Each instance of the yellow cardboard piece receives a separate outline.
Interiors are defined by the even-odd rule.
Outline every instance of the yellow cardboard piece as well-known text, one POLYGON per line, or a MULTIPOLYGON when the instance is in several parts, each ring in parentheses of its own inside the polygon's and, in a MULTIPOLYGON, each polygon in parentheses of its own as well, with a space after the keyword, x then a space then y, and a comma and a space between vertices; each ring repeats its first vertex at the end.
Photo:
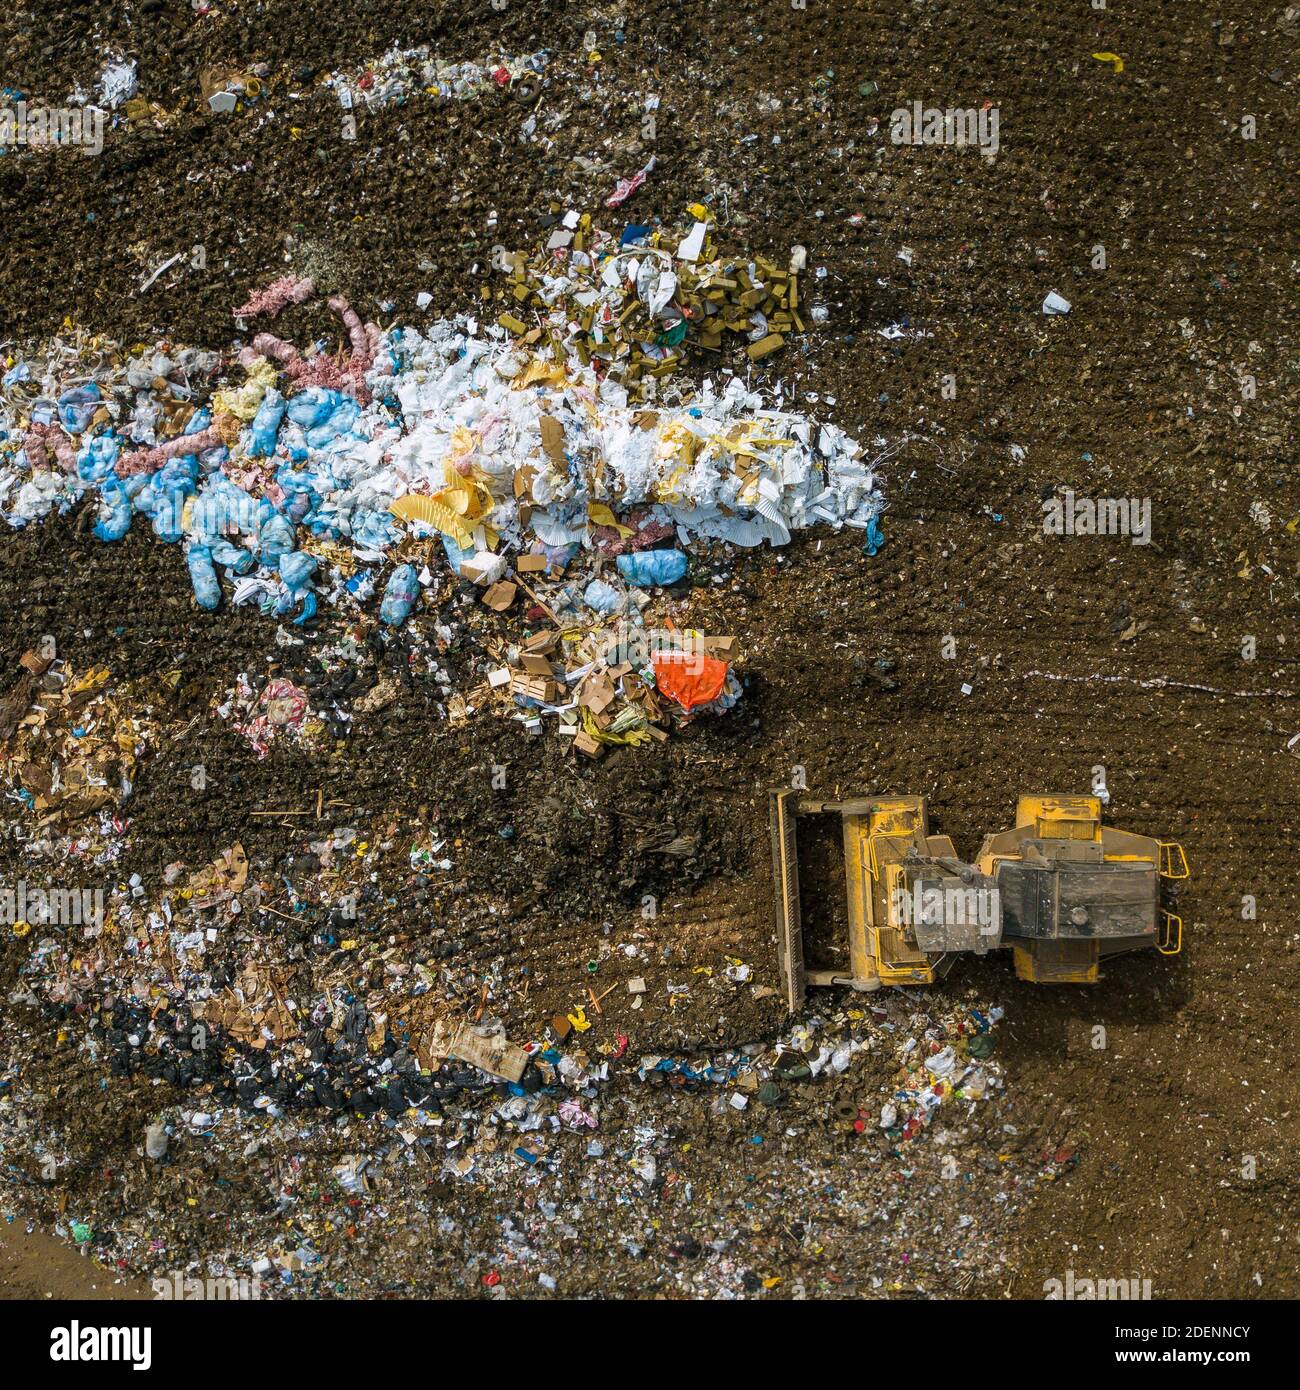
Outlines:
POLYGON ((392 514, 404 521, 420 520, 434 526, 444 534, 450 536, 463 550, 472 547, 472 533, 452 509, 434 498, 416 494, 405 494, 394 501, 389 508, 392 514))
POLYGON ((588 518, 589 524, 612 527, 617 530, 622 538, 636 534, 634 530, 618 522, 609 506, 603 503, 594 502, 588 504, 588 518))
POLYGON ((536 384, 555 385, 563 385, 567 379, 566 374, 562 366, 535 357, 527 368, 512 380, 512 389, 519 390, 536 384))

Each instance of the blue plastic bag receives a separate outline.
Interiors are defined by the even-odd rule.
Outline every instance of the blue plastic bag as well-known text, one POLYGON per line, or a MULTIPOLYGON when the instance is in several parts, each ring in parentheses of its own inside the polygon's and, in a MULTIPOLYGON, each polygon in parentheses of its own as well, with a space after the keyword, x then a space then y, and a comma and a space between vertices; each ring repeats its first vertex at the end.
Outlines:
POLYGON ((317 566, 316 558, 303 552, 292 551, 281 556, 278 562, 278 568, 282 581, 291 589, 298 589, 308 585, 317 566))
POLYGON ((263 518, 268 517, 273 510, 268 501, 256 499, 223 476, 213 478, 196 498, 191 513, 191 532, 202 539, 220 537, 231 525, 242 532, 251 533, 257 530, 263 518))
POLYGON ((291 398, 287 406, 288 418, 303 429, 308 446, 315 449, 324 448, 341 435, 348 434, 360 415, 360 407, 355 399, 340 392, 318 387, 310 387, 291 398))
POLYGON ((386 624, 393 627, 401 626, 410 614, 420 591, 417 571, 412 564, 407 563, 397 567, 388 580, 380 609, 380 618, 386 624))
POLYGON ((196 455, 190 454, 170 458, 155 475, 155 485, 162 491, 181 490, 187 492, 192 491, 197 485, 199 473, 199 462, 196 455))
POLYGON ((353 514, 351 521, 351 535, 356 544, 368 550, 383 550, 393 543, 397 534, 390 514, 370 509, 358 509, 353 514))
POLYGON ((248 550, 228 540, 222 540, 212 544, 209 548, 214 562, 222 565, 238 574, 245 574, 253 567, 254 558, 248 550))
POLYGON ((135 499, 136 510, 150 516, 155 534, 166 543, 171 544, 181 540, 183 533, 183 523, 186 494, 181 488, 164 491, 156 488, 143 490, 135 499))
POLYGON ((309 429, 325 421, 339 404, 346 399, 342 393, 319 387, 308 387, 294 396, 287 406, 287 414, 290 420, 305 430, 309 429))
POLYGON ((103 541, 114 542, 123 538, 129 529, 132 515, 131 500, 118 480, 112 479, 101 489, 101 502, 108 510, 108 517, 99 521, 92 530, 95 537, 103 541))
POLYGON ((221 595, 220 585, 214 568, 211 550, 207 545, 191 544, 186 559, 196 600, 200 607, 211 612, 219 606, 221 595))
POLYGON ((80 478, 87 482, 101 482, 110 475, 121 451, 120 441, 111 432, 95 436, 78 455, 77 471, 80 478))
POLYGON ((259 405, 251 425, 247 452, 250 457, 259 458, 272 456, 275 452, 279 428, 286 412, 287 404, 282 394, 274 388, 270 388, 259 405))
POLYGON ((688 565, 687 557, 683 552, 673 549, 655 549, 619 555, 616 560, 618 570, 626 581, 639 587, 664 586, 676 583, 685 575, 688 565))
POLYGON ((624 601, 622 595, 610 585, 598 579, 593 579, 587 586, 583 595, 583 601, 590 608, 600 613, 611 614, 621 610, 624 601))
POLYGON ((303 552, 292 551, 280 557, 278 564, 281 579, 286 587, 286 594, 275 604, 275 613, 280 614, 286 613, 300 600, 303 608, 293 621, 295 625, 301 625, 314 617, 317 610, 317 599, 311 588, 311 578, 318 565, 316 558, 303 552))
POLYGON ((876 517, 872 517, 868 523, 866 534, 867 538, 862 553, 870 557, 876 555, 882 548, 885 542, 885 538, 876 517))
POLYGON ((65 430, 69 435, 84 433, 101 402, 101 390, 95 383, 70 389, 59 396, 58 407, 59 416, 65 430))
POLYGON ((259 557, 262 563, 268 566, 276 566, 282 557, 295 549, 295 527, 287 517, 276 513, 262 523, 258 533, 259 557))

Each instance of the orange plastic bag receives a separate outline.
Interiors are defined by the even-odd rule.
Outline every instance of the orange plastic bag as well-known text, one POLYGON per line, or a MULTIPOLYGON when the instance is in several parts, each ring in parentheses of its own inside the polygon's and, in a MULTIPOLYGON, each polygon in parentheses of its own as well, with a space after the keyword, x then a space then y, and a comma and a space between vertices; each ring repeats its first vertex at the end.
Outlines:
POLYGON ((655 655, 653 661, 657 689, 668 695, 688 712, 693 708, 713 701, 722 693, 729 668, 726 662, 705 656, 686 657, 675 658, 670 655, 655 655))

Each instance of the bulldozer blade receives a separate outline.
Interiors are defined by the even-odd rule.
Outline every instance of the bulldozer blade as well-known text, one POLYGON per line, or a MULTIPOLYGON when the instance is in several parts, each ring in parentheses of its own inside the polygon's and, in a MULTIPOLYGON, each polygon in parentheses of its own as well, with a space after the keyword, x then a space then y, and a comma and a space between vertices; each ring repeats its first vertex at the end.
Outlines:
POLYGON ((787 1009, 792 1013, 799 1011, 805 1002, 806 978, 803 950, 796 839, 797 794, 791 791, 779 791, 770 794, 770 825, 772 849, 774 894, 778 955, 787 1009))

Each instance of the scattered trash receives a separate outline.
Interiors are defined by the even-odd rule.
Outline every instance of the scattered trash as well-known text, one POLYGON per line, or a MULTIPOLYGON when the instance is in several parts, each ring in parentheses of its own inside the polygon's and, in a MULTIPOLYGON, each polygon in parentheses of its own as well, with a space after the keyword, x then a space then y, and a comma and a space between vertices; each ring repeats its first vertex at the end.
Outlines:
POLYGON ((138 66, 136 61, 119 57, 110 59, 102 70, 97 84, 102 102, 111 110, 121 106, 134 96, 138 85, 138 66))
POLYGON ((700 202, 688 208, 682 227, 626 226, 618 237, 600 228, 589 214, 566 211, 544 245, 530 255, 499 253, 496 266, 508 274, 508 289, 497 290, 496 300, 506 306, 497 321, 536 351, 551 350, 592 368, 599 380, 618 380, 639 400, 650 400, 657 383, 676 369, 689 351, 722 354, 725 342, 742 341, 750 361, 764 359, 782 347, 790 334, 803 331, 798 273, 806 261, 792 254, 789 270, 767 258, 727 255, 714 245, 712 213, 700 202))
POLYGON ((516 95, 536 99, 536 79, 545 72, 549 56, 545 49, 517 57, 490 56, 480 61, 451 61, 438 56, 427 45, 404 49, 395 46, 366 66, 335 72, 327 81, 339 97, 340 104, 346 111, 360 107, 382 107, 425 98, 444 101, 466 101, 493 90, 514 88, 516 95))
POLYGON ((614 191, 606 200, 606 206, 612 208, 619 206, 623 203, 643 185, 656 163, 653 155, 645 166, 629 179, 620 179, 614 191))

